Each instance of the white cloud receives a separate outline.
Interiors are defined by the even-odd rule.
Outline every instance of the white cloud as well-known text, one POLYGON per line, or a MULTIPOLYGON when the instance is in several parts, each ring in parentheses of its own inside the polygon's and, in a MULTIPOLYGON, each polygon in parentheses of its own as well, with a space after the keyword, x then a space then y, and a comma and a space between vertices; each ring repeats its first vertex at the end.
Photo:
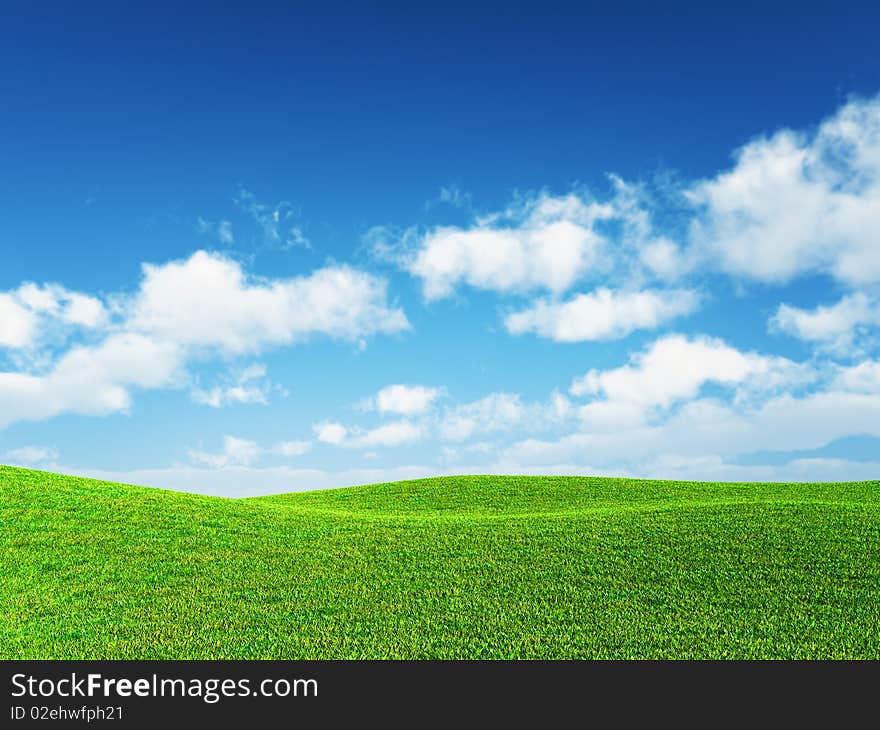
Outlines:
POLYGON ((305 440, 293 440, 291 441, 283 442, 279 444, 273 449, 273 453, 281 456, 290 457, 297 457, 303 455, 312 449, 312 442, 305 440))
MULTIPOLYGON (((630 325, 615 326, 613 313, 604 329, 592 315, 603 303, 599 293, 558 300, 578 282, 601 275, 607 288, 625 284, 630 291, 650 290, 651 280, 669 282, 719 269, 738 278, 784 283, 802 274, 827 274, 855 290, 880 283, 880 254, 876 221, 880 219, 880 97, 852 100, 812 130, 801 132, 785 129, 747 143, 737 151, 733 165, 713 176, 691 183, 657 181, 654 185, 634 185, 612 175, 613 195, 600 199, 581 189, 559 197, 546 192, 517 197, 507 209, 474 218, 469 225, 411 229, 394 236, 388 228, 374 229, 369 237, 377 254, 391 259, 420 280, 428 300, 451 296, 461 285, 504 293, 548 292, 552 296, 508 317, 507 326, 514 333, 527 331, 566 341, 620 336, 630 325)), ((781 308, 779 326, 795 332, 799 327, 797 313, 781 308)), ((603 309, 613 310, 614 297, 609 297, 603 309)), ((650 327, 655 326, 652 316, 642 312, 650 327)), ((682 300, 681 310, 691 311, 682 300)))
POLYGON ((865 331, 880 325, 880 303, 859 291, 843 297, 833 305, 825 305, 809 310, 781 304, 770 321, 771 330, 782 332, 806 341, 820 344, 833 350, 845 352, 853 343, 855 337, 865 331))
POLYGON ((423 427, 405 420, 395 422, 384 424, 356 435, 345 445, 355 448, 392 447, 417 441, 423 437, 423 427))
POLYGON ((642 244, 639 254, 640 262, 657 278, 664 281, 674 281, 689 273, 695 265, 695 261, 677 244, 669 238, 659 237, 642 244))
POLYGON ((525 402, 518 393, 496 392, 474 401, 446 407, 436 424, 439 437, 444 441, 458 442, 495 433, 523 430, 541 431, 561 426, 576 416, 577 411, 569 399, 555 390, 546 401, 525 402))
POLYGON ((3 459, 12 465, 31 466, 41 464, 49 464, 58 460, 58 453, 53 449, 45 447, 35 446, 25 446, 5 452, 3 459))
POLYGON ((543 194, 500 213, 479 219, 469 228, 446 226, 435 228, 420 236, 415 250, 404 253, 401 262, 410 273, 422 279, 425 298, 434 299, 450 296, 458 284, 467 284, 475 288, 499 291, 524 291, 543 289, 558 293, 565 291, 590 269, 602 269, 606 242, 593 228, 595 222, 610 218, 614 212, 611 206, 588 201, 576 194, 558 197, 543 194))
MULTIPOLYGON (((559 196, 540 193, 517 198, 507 210, 475 216, 467 200, 447 193, 447 202, 467 202, 471 223, 408 231, 394 252, 398 264, 421 280, 426 299, 448 297, 465 286, 504 294, 529 294, 537 298, 507 310, 505 325, 510 334, 533 333, 560 342, 619 339, 638 329, 658 328, 697 309, 696 281, 681 280, 719 269, 737 278, 781 283, 806 273, 833 276, 846 292, 838 302, 806 309, 781 303, 769 323, 770 328, 816 344, 817 355, 808 365, 756 352, 743 352, 715 338, 673 335, 657 340, 620 367, 594 369, 571 382, 571 395, 588 399, 576 403, 555 392, 549 402, 527 403, 517 393, 493 393, 472 403, 436 404, 444 390, 421 385, 387 385, 369 400, 369 409, 400 419, 373 428, 348 427, 332 420, 314 425, 315 441, 349 448, 395 447, 436 435, 441 441, 471 443, 487 433, 501 454, 505 443, 524 434, 542 436, 519 441, 508 463, 529 466, 528 457, 552 466, 585 463, 632 472, 649 464, 671 472, 688 468, 733 468, 723 460, 752 449, 821 447, 828 439, 855 433, 877 433, 880 368, 874 350, 880 325, 880 100, 851 102, 810 133, 786 131, 748 143, 728 170, 689 186, 678 210, 650 200, 647 192, 613 177, 615 193, 603 203, 582 190, 559 196), (819 358, 832 352, 863 361, 848 368, 819 358), (577 423, 578 431, 555 439, 542 432, 577 423), (663 219, 662 236, 652 221, 663 219)), ((351 267, 330 265, 309 274, 288 278, 256 278, 233 259, 202 250, 183 260, 145 266, 140 288, 129 294, 102 299, 67 290, 58 284, 26 284, 0 294, 0 348, 18 372, 0 372, 0 428, 16 420, 40 420, 60 413, 104 414, 129 410, 136 390, 184 386, 200 381, 186 371, 212 356, 231 360, 229 374, 192 392, 193 399, 215 408, 228 403, 266 403, 271 387, 261 364, 235 372, 240 358, 321 336, 364 346, 364 337, 410 327, 401 308, 388 300, 387 281, 351 267), (78 332, 77 346, 68 347, 69 333, 78 332)), ((220 454, 193 452, 195 460, 215 468, 250 465, 262 456, 301 456, 313 446, 313 441, 288 441, 272 447, 230 437, 220 454)), ((262 227, 265 237, 283 246, 304 242, 292 206, 264 206, 243 190, 239 203, 262 227)), ((222 241, 228 221, 208 225, 222 241)))
POLYGON ((221 243, 230 246, 235 243, 235 239, 231 221, 226 220, 222 220, 215 224, 200 217, 197 220, 197 226, 200 233, 215 234, 221 243))
POLYGON ((758 138, 738 151, 734 168, 692 186, 687 195, 698 210, 690 235, 693 244, 704 252, 708 264, 739 276, 772 282, 783 282, 805 272, 824 272, 849 285, 857 286, 880 281, 880 248, 877 236, 877 222, 880 218, 880 99, 850 101, 810 134, 782 130, 768 138, 758 138))
POLYGON ((853 366, 840 369, 834 380, 834 386, 842 390, 856 392, 880 395, 880 362, 867 360, 853 366))
MULTIPOLYGON (((426 299, 449 297, 461 286, 506 293, 547 292, 551 295, 507 316, 506 327, 511 333, 533 332, 559 341, 617 338, 637 329, 654 327, 697 306, 679 288, 675 302, 665 299, 667 292, 651 287, 652 281, 670 282, 719 270, 740 278, 782 283, 803 274, 827 274, 856 291, 880 282, 880 253, 876 223, 880 218, 880 97, 850 101, 812 130, 801 132, 786 129, 751 141, 737 151, 732 167, 692 184, 657 180, 654 184, 634 185, 612 175, 613 194, 600 199, 580 188, 560 197, 546 192, 518 196, 506 210, 474 217, 470 224, 439 226, 423 230, 413 227, 396 236, 389 228, 375 228, 369 236, 376 254, 392 260, 421 281, 426 299), (564 300, 559 298, 582 280, 602 276, 605 289, 564 300), (660 311, 658 297, 672 313, 660 311), (627 294, 612 289, 624 285, 627 294)), ((844 309, 858 302, 846 297, 835 311, 816 311, 808 322, 808 312, 783 305, 774 321, 779 328, 841 350, 847 341, 817 332, 826 316, 846 319, 860 316, 844 309)), ((860 324, 876 327, 873 319, 860 324)))
POLYGON ((76 327, 91 329, 102 327, 108 321, 108 314, 104 305, 99 299, 76 292, 72 292, 57 284, 38 285, 30 282, 21 285, 18 289, 0 293, 0 347, 20 349, 35 347, 49 328, 66 327, 76 327))
POLYGON ((377 426, 371 429, 348 428, 335 421, 327 421, 319 423, 313 425, 313 430, 319 442, 342 447, 359 449, 381 447, 392 447, 414 442, 422 438, 424 431, 422 426, 406 420, 401 420, 377 426))
POLYGON ((227 435, 224 439, 224 448, 221 453, 215 454, 198 451, 190 451, 189 456, 194 462, 203 464, 215 468, 221 468, 229 466, 247 466, 253 463, 262 453, 262 449, 256 442, 227 435))
POLYGON ((94 297, 72 292, 66 292, 66 305, 62 311, 61 318, 66 323, 92 329, 99 328, 106 323, 108 314, 102 302, 94 297))
POLYGON ((225 220, 221 220, 218 224, 217 230, 220 241, 225 244, 230 245, 234 243, 234 238, 231 221, 225 220))
MULTIPOLYGON (((350 448, 390 447, 419 441, 431 436, 446 441, 463 441, 473 436, 503 431, 512 431, 520 427, 540 429, 556 426, 574 418, 577 412, 569 399, 555 390, 546 402, 534 402, 524 403, 519 394, 497 392, 475 401, 448 406, 439 412, 430 408, 430 404, 441 390, 434 389, 437 393, 421 394, 416 399, 410 391, 389 391, 393 396, 384 409, 385 414, 394 412, 414 416, 422 416, 419 420, 402 419, 368 429, 344 426, 333 421, 314 424, 313 429, 320 441, 350 448)), ((383 410, 377 407, 378 398, 370 398, 361 408, 383 410)))
POLYGON ((729 386, 739 385, 748 390, 766 390, 803 382, 809 375, 803 367, 783 358, 765 356, 754 353, 743 353, 719 340, 705 337, 689 339, 682 335, 669 335, 654 342, 645 351, 632 356, 629 364, 615 369, 601 371, 594 369, 573 381, 570 391, 575 396, 591 395, 600 397, 607 401, 643 407, 657 406, 666 408, 679 401, 694 398, 705 383, 713 383, 729 386))
POLYGON ((281 201, 272 206, 261 202, 249 191, 242 188, 233 202, 242 210, 247 213, 262 230, 264 241, 271 246, 286 249, 296 246, 310 247, 310 243, 303 233, 301 227, 291 222, 297 218, 297 212, 292 204, 287 201, 281 201))
POLYGON ((60 306, 57 294, 58 287, 55 285, 49 285, 39 286, 31 282, 28 282, 21 285, 16 294, 18 299, 33 312, 53 314, 57 312, 60 306))
POLYGON ((226 435, 223 442, 224 448, 220 453, 212 453, 195 450, 187 452, 192 462, 218 469, 240 466, 249 466, 266 456, 279 456, 288 458, 302 456, 312 449, 312 442, 305 440, 294 440, 283 442, 271 447, 264 447, 254 441, 226 435))
POLYGON ((452 467, 427 464, 408 464, 390 468, 358 468, 333 471, 306 468, 229 466, 222 468, 175 467, 124 471, 91 470, 64 466, 63 472, 99 479, 229 497, 247 497, 463 474, 573 475, 717 481, 830 481, 875 479, 880 467, 880 462, 858 462, 826 458, 796 459, 781 465, 741 465, 729 463, 718 454, 704 454, 699 456, 670 455, 643 459, 628 466, 592 464, 582 461, 534 463, 516 461, 510 454, 492 463, 468 463, 452 467))
POLYGON ((518 394, 500 392, 491 394, 474 402, 459 405, 446 409, 440 424, 440 435, 442 439, 450 441, 462 441, 476 434, 483 434, 515 427, 526 416, 527 410, 518 394))
POLYGON ((460 285, 503 293, 549 292, 555 299, 581 280, 603 277, 606 282, 627 282, 628 287, 639 288, 649 278, 672 281, 689 272, 696 263, 693 256, 671 237, 658 233, 653 219, 658 207, 641 184, 632 184, 610 174, 611 194, 599 199, 581 187, 557 196, 546 191, 516 196, 507 209, 483 215, 473 215, 468 226, 439 226, 425 230, 413 227, 399 233, 390 227, 374 227, 365 238, 377 257, 392 261, 422 281, 424 296, 430 300, 451 296, 460 285))
POLYGON ((144 265, 144 282, 131 306, 129 327, 189 347, 213 348, 232 354, 255 352, 270 346, 284 345, 302 341, 315 334, 353 341, 366 335, 398 332, 408 328, 409 324, 402 310, 388 306, 386 300, 387 286, 386 281, 346 266, 320 269, 307 276, 271 280, 249 279, 238 263, 219 254, 199 251, 186 260, 160 265, 144 265))
MULTIPOLYGON (((387 304, 385 280, 348 267, 325 267, 309 275, 285 279, 260 279, 247 276, 238 263, 219 254, 199 251, 186 260, 160 265, 144 265, 144 278, 135 295, 115 298, 113 323, 100 300, 70 292, 57 285, 24 285, 17 291, 0 295, 0 344, 31 348, 49 336, 43 333, 58 323, 92 327, 103 339, 96 344, 75 346, 58 355, 43 352, 26 371, 0 373, 0 429, 17 420, 41 420, 66 412, 100 416, 129 409, 132 389, 154 389, 182 385, 187 364, 211 355, 239 355, 300 342, 316 334, 355 342, 371 334, 399 332, 410 326, 402 310, 387 304)), ((244 380, 193 395, 207 405, 266 401, 266 386, 256 383, 254 371, 245 371, 244 380)))
POLYGON ((574 410, 572 403, 566 396, 555 390, 551 395, 547 407, 544 409, 551 422, 562 421, 570 417, 574 410))
POLYGON ((207 390, 194 389, 191 396, 195 402, 215 408, 231 404, 267 404, 270 385, 265 381, 266 369, 264 365, 255 363, 242 370, 232 377, 227 384, 215 386, 207 390))
MULTIPOLYGON (((325 422, 316 424, 312 427, 318 442, 353 449, 367 449, 381 447, 395 447, 415 442, 424 436, 424 426, 405 420, 401 420, 369 429, 349 429, 336 422, 325 422)), ((247 466, 266 456, 299 457, 309 452, 313 446, 313 442, 306 440, 294 440, 283 442, 271 447, 263 447, 256 442, 231 436, 225 436, 223 452, 213 453, 195 450, 187 452, 194 463, 207 465, 213 468, 222 468, 232 466, 247 466)))
POLYGON ((8 293, 0 293, 0 347, 23 348, 27 346, 33 341, 37 320, 36 315, 30 310, 19 304, 13 296, 8 293))
MULTIPOLYGON (((237 263, 216 254, 198 252, 185 261, 159 266, 145 266, 145 279, 130 308, 127 326, 145 333, 156 342, 182 347, 212 347, 231 353, 259 350, 272 345, 287 344, 317 333, 350 339, 382 331, 396 331, 409 326, 402 311, 385 306, 385 283, 367 274, 346 268, 320 270, 308 277, 270 281, 249 281, 237 263)), ((265 388, 247 384, 258 375, 249 369, 235 385, 198 394, 202 401, 214 406, 229 402, 261 402, 266 400, 265 388)))
MULTIPOLYGON (((436 202, 445 203, 455 208, 470 210, 472 206, 472 197, 470 193, 461 189, 454 185, 441 187, 437 200, 436 202)), ((431 207, 433 202, 432 200, 426 207, 431 207)))
POLYGON ((601 288, 588 294, 580 294, 564 302, 543 299, 535 302, 527 309, 508 315, 505 320, 505 327, 509 333, 516 335, 532 332, 558 342, 577 342, 591 340, 619 339, 638 329, 653 329, 674 318, 694 311, 700 301, 694 292, 682 289, 668 290, 623 291, 601 288))
POLYGON ((97 328, 106 324, 109 315, 103 303, 97 298, 77 292, 72 292, 57 284, 37 285, 33 283, 25 283, 19 288, 17 295, 20 301, 34 312, 48 316, 66 324, 88 328, 97 328))
POLYGON ((380 389, 373 398, 368 401, 367 405, 376 409, 379 413, 384 414, 390 413, 409 416, 424 413, 441 394, 443 389, 417 385, 393 384, 380 389))
POLYGON ((64 412, 92 415, 101 415, 128 410, 131 402, 130 389, 151 389, 172 386, 183 364, 183 354, 175 344, 153 340, 140 334, 120 333, 111 335, 98 345, 75 347, 63 355, 45 374, 0 372, 0 428, 18 420, 35 421, 49 418, 64 412))
POLYGON ((345 426, 337 422, 329 421, 314 424, 312 428, 318 441, 333 445, 340 445, 345 441, 348 431, 345 426))
MULTIPOLYGON (((601 430, 588 425, 582 430, 554 440, 531 438, 525 439, 508 448, 507 457, 517 463, 537 465, 570 461, 585 463, 604 468, 624 468, 652 461, 665 454, 691 458, 702 458, 713 454, 725 459, 761 451, 784 451, 816 449, 845 436, 860 434, 880 437, 880 394, 849 393, 831 389, 799 396, 783 393, 756 404, 739 405, 710 398, 702 398, 684 403, 679 410, 652 424, 644 420, 623 421, 601 430)), ((643 476, 654 476, 650 471, 643 476)))
POLYGON ((118 471, 79 468, 66 465, 58 469, 64 473, 105 480, 228 497, 244 497, 304 491, 419 478, 439 475, 439 470, 429 465, 404 465, 391 468, 357 468, 332 471, 310 468, 279 466, 266 467, 231 465, 222 467, 176 466, 161 468, 118 471))

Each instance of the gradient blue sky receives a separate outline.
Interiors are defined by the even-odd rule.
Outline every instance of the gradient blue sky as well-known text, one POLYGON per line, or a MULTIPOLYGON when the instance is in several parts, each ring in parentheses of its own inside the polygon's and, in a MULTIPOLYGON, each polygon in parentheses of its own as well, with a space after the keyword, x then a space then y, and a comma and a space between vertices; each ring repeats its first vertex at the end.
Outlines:
POLYGON ((577 4, 322 4, 322 8, 254 2, 230 7, 56 2, 6 11, 0 31, 0 461, 234 496, 454 472, 597 473, 665 477, 744 479, 875 479, 880 473, 880 18, 876 3, 744 4, 653 3, 577 4))

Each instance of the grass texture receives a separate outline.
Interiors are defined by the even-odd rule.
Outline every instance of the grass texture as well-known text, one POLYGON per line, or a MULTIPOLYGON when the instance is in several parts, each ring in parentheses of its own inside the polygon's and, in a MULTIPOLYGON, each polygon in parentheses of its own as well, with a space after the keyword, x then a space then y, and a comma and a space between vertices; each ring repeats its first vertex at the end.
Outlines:
POLYGON ((0 466, 0 655, 3 659, 190 658, 880 658, 880 482, 825 484, 734 484, 553 477, 452 477, 239 500, 196 496, 0 466))

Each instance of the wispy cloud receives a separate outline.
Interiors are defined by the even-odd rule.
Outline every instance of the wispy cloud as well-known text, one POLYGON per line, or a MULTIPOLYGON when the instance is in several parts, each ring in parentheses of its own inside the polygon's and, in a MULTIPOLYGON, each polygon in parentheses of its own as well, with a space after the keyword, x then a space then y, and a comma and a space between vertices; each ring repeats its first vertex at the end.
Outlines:
POLYGON ((470 212, 473 212, 473 198, 471 193, 462 189, 456 185, 442 186, 436 198, 429 200, 425 203, 425 210, 428 211, 440 205, 450 206, 450 207, 470 212))
POLYGON ((195 402, 215 408, 233 404, 268 404, 271 385, 266 379, 266 367, 260 363, 254 363, 234 373, 227 374, 222 384, 206 389, 195 388, 190 394, 195 402))
POLYGON ((282 442, 270 447, 263 446, 255 441, 227 435, 223 441, 223 449, 219 452, 207 452, 199 450, 189 450, 188 454, 190 459, 193 463, 207 466, 216 469, 235 467, 249 466, 271 456, 290 458, 294 458, 302 456, 310 451, 313 445, 311 441, 305 440, 294 440, 282 442))
POLYGON ((347 427, 336 421, 324 421, 313 425, 313 430, 318 441, 325 444, 347 448, 357 449, 398 446, 420 440, 424 433, 423 426, 403 419, 395 422, 383 424, 370 429, 365 429, 357 427, 347 427))
POLYGON ((46 466, 57 462, 59 455, 55 449, 39 446, 25 446, 7 451, 3 455, 3 460, 11 465, 30 466, 42 465, 46 466))
POLYGON ((251 217, 260 229, 265 243, 270 246, 284 249, 288 249, 296 246, 310 248, 311 244, 305 235, 300 224, 296 222, 299 217, 297 209, 287 201, 281 201, 271 205, 259 201, 253 193, 241 187, 233 200, 237 207, 251 217))
POLYGON ((200 233, 212 235, 216 237, 220 243, 226 246, 232 246, 235 242, 231 221, 227 220, 220 220, 217 224, 199 217, 197 220, 197 228, 200 233))
POLYGON ((224 447, 221 453, 210 453, 194 450, 190 450, 189 455, 192 461, 212 467, 219 468, 230 466, 247 466, 253 463, 260 455, 261 449, 256 442, 227 435, 224 439, 224 447))

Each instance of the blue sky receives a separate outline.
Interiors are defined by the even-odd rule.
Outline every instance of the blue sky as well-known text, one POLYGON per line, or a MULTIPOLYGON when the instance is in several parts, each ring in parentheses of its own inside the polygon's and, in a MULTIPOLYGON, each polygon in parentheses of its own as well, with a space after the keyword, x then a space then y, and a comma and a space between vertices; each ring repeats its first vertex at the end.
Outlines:
POLYGON ((231 496, 457 472, 592 473, 699 479, 876 479, 880 467, 880 265, 880 57, 877 7, 867 3, 712 7, 684 3, 542 4, 296 6, 256 2, 223 9, 69 3, 12 11, 0 31, 0 211, 0 461, 231 496))

